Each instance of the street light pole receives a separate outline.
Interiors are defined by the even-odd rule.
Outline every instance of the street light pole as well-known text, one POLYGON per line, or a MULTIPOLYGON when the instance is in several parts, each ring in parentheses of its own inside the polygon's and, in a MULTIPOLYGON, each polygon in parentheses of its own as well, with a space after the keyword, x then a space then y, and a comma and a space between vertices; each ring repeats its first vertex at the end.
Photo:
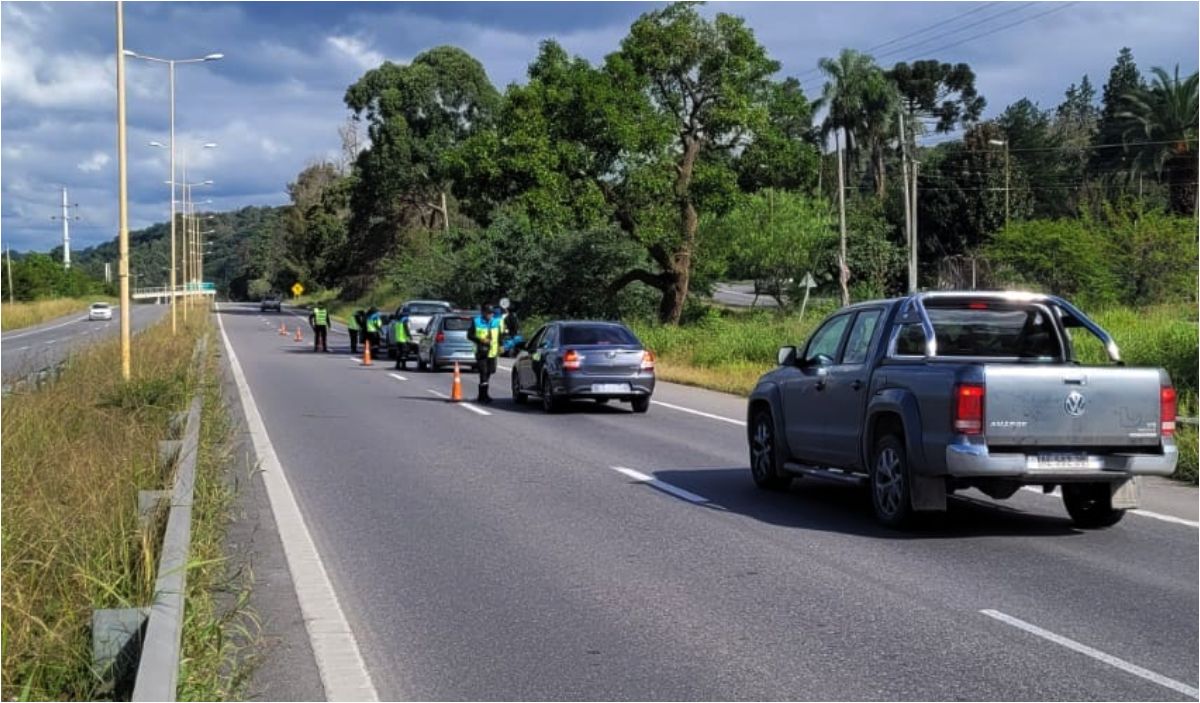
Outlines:
POLYGON ((1010 223, 1010 155, 1009 140, 1007 139, 989 139, 988 144, 996 146, 1004 146, 1005 152, 1005 185, 1004 189, 1005 197, 1005 228, 1007 229, 1010 223))
POLYGON ((122 0, 116 1, 117 84, 117 125, 119 232, 119 280, 121 368, 123 380, 129 381, 131 377, 129 260, 127 183, 125 69, 123 7, 122 0))

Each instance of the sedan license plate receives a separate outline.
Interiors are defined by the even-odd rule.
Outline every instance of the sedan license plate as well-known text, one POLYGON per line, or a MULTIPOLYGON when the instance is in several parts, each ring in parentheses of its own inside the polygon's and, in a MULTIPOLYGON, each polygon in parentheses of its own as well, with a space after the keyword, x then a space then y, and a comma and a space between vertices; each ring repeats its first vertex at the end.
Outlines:
POLYGON ((631 390, 629 384, 594 384, 590 387, 593 393, 627 393, 631 390))
POLYGON ((1043 452, 1038 454, 1038 467, 1044 469, 1081 469, 1089 467, 1088 457, 1085 453, 1079 452, 1043 452))

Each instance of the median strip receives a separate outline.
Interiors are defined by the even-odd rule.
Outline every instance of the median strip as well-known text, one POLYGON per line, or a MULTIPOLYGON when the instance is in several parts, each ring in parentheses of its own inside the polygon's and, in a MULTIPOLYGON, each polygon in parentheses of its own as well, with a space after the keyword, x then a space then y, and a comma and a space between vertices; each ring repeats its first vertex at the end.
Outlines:
POLYGON ((984 615, 1092 658, 1133 675, 1183 694, 1193 699, 1200 697, 1200 690, 1184 683, 1159 674, 1116 657, 996 610, 986 609, 979 611, 984 615))

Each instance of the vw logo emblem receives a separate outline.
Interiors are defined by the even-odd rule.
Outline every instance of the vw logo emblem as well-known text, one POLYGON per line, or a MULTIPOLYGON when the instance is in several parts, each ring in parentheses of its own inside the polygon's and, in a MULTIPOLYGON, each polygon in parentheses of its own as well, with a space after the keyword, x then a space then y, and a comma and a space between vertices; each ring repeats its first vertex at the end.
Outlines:
POLYGON ((1072 416, 1080 416, 1084 413, 1086 402, 1085 397, 1077 391, 1072 391, 1066 398, 1064 403, 1066 413, 1072 416))
POLYGON ((615 357, 617 352, 613 351, 605 351, 605 356, 610 359, 616 358, 615 357))

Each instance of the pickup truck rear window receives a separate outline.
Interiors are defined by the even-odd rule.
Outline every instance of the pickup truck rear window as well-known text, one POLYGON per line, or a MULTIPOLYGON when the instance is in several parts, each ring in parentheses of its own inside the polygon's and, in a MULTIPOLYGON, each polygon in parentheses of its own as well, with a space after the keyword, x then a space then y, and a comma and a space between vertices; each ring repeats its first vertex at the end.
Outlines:
MULTIPOLYGON (((1012 357, 1026 359, 1060 359, 1062 354, 1052 321, 1042 309, 1035 307, 1012 306, 983 309, 970 309, 961 307, 927 307, 937 338, 937 355, 949 357, 1012 357)), ((896 346, 896 353, 900 355, 924 355, 924 337, 919 324, 906 324, 901 327, 896 346)))

